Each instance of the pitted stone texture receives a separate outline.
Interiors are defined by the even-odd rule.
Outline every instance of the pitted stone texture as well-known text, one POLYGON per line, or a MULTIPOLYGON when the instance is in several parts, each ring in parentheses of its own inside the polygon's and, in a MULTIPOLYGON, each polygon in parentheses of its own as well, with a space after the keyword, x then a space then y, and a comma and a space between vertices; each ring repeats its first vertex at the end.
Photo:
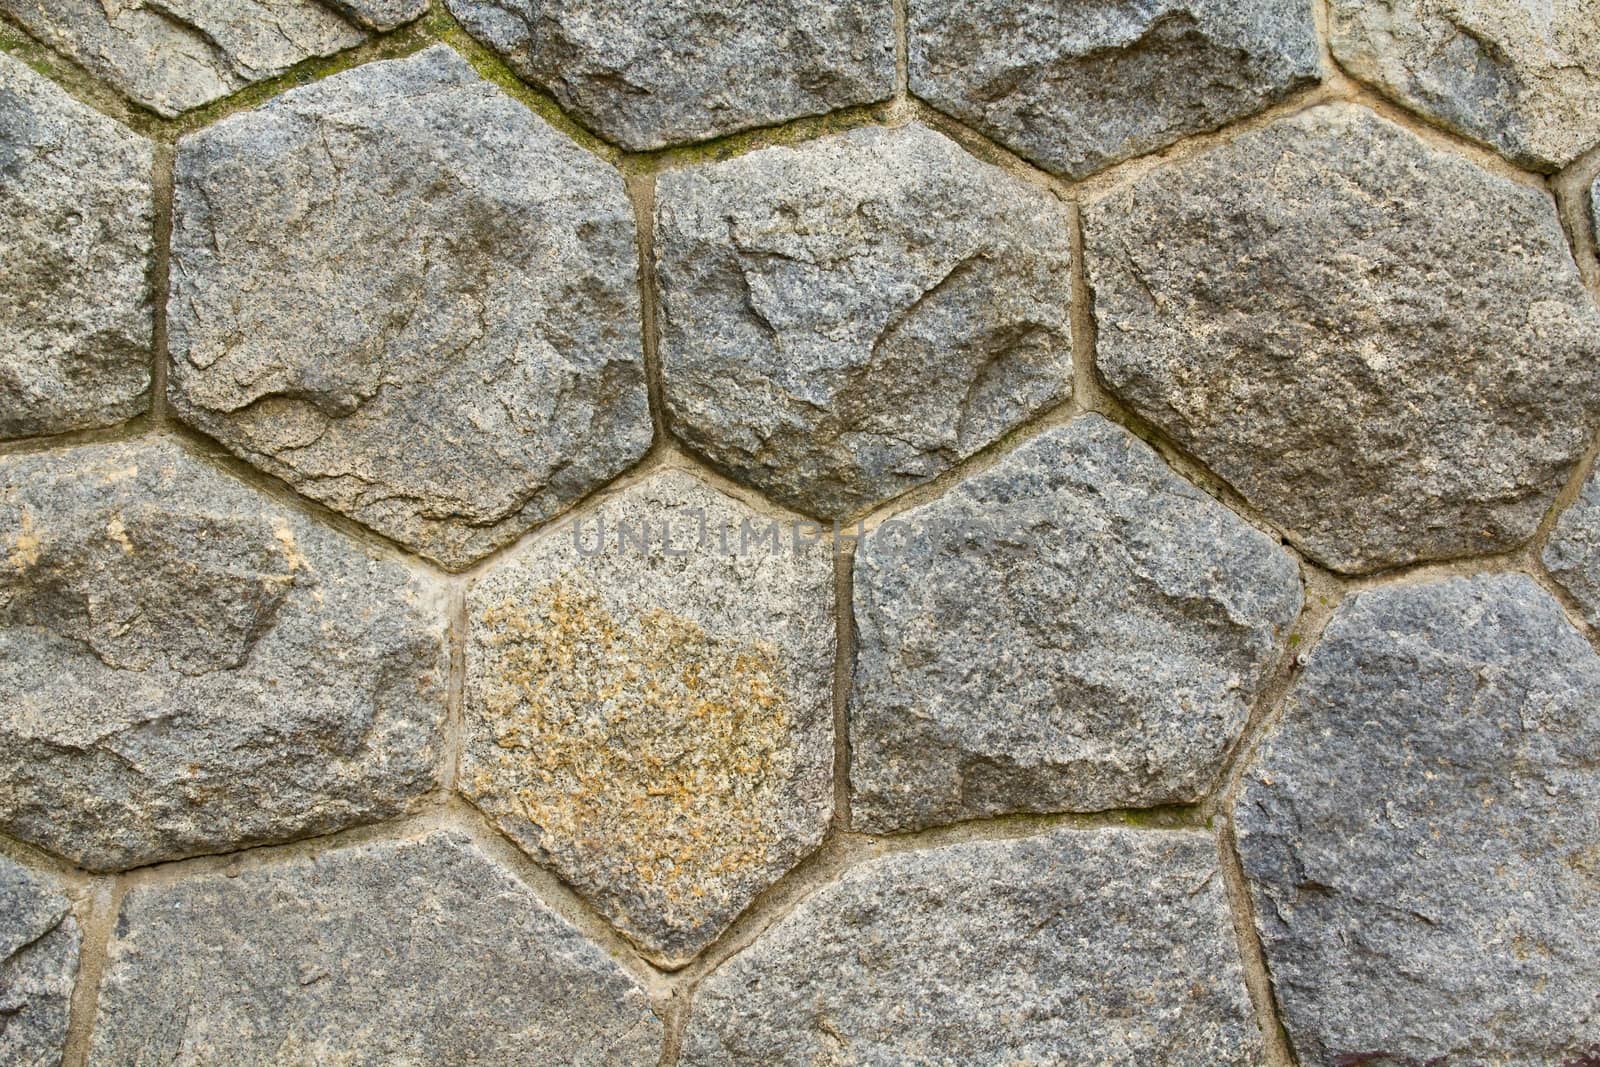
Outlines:
POLYGON ((1551 575, 1575 600, 1591 625, 1600 626, 1600 471, 1590 473, 1574 503, 1563 512, 1549 536, 1541 558, 1551 575))
POLYGON ((668 421, 679 438, 730 474, 811 515, 848 515, 928 480, 1071 393, 1069 242, 1066 208, 1048 193, 977 160, 925 126, 893 129, 865 128, 793 148, 773 147, 718 164, 669 173, 659 181, 656 255, 661 292, 661 346, 668 421))
POLYGON ((408 59, 370 64, 286 94, 257 112, 236 116, 180 143, 171 300, 174 411, 243 458, 317 499, 453 570, 465 567, 622 471, 647 450, 652 436, 644 379, 633 215, 619 175, 480 77, 453 51, 439 45, 408 59))
POLYGON ((469 594, 466 736, 460 776, 462 791, 530 854, 550 866, 652 958, 669 965, 685 962, 714 938, 752 899, 820 842, 832 809, 831 677, 834 637, 831 559, 809 529, 779 525, 776 547, 762 537, 774 524, 684 473, 670 470, 603 502, 596 511, 552 532, 524 555, 480 581, 469 594))
MULTIPOLYGON (((0 0, 0 8, 37 38, 110 83, 135 102, 163 116, 172 117, 279 74, 305 59, 333 54, 361 43, 367 34, 314 0, 0 0)), ((350 0, 352 7, 367 5, 368 0, 350 0)))
POLYGON ((732 1065, 1059 1064, 1095 1063, 1115 1067, 1218 1067, 1261 1063, 1261 1044, 1242 977, 1212 841, 1200 832, 1062 831, 1014 841, 961 844, 870 860, 818 892, 701 984, 694 998, 681 1060, 688 1067, 732 1065))
POLYGON ((0 288, 0 439, 107 426, 144 411, 149 403, 152 323, 151 289, 148 278, 154 240, 151 144, 128 129, 76 101, 17 60, 0 53, 0 262, 5 263, 5 283, 0 288))
POLYGON ((418 18, 427 13, 429 0, 329 0, 331 6, 359 24, 381 31, 389 30, 418 18))
POLYGON ((1592 1062, 1600 971, 1600 774, 1600 659, 1570 625, 1556 602, 1523 575, 1448 580, 1365 592, 1340 607, 1293 688, 1284 719, 1249 775, 1236 812, 1239 846, 1284 1024, 1302 1064, 1312 1067, 1449 1063, 1563 1067, 1592 1062))
POLYGON ((852 820, 869 831, 916 829, 959 819, 1029 811, 1094 810, 1198 801, 1210 790, 1300 607, 1297 566, 1277 543, 1174 474, 1145 444, 1096 415, 1039 436, 981 475, 876 529, 856 552, 855 601, 857 651, 851 711, 852 820))
POLYGON ((193 459, 173 444, 156 440, 0 458, 0 693, 0 829, 96 870, 117 869, 329 831, 402 813, 434 784, 446 686, 444 595, 193 459))
POLYGON ((131 889, 121 909, 100 993, 93 1063, 415 1065, 476 1063, 514 1065, 654 1065, 660 1056, 661 1028, 643 992, 630 977, 515 878, 461 835, 438 832, 415 842, 369 844, 240 872, 200 875, 175 885, 131 889))
POLYGON ((1600 0, 1336 0, 1329 3, 1329 42, 1335 57, 1346 71, 1401 103, 1466 136, 1490 146, 1522 166, 1556 171, 1600 140, 1600 0))
POLYGON ((69 1005, 78 965, 80 934, 67 900, 41 877, 0 856, 0 1021, 0 1061, 16 1067, 46 1067, 60 1063, 68 1025, 69 1005))
POLYGON ((469 32, 500 54, 519 75, 549 93, 591 130, 627 149, 644 150, 695 141, 886 99, 895 91, 893 6, 880 0, 768 0, 762 3, 715 0, 670 0, 642 5, 621 0, 447 0, 447 6, 469 32))
POLYGON ((1418 561, 1509 549, 1531 535, 1582 451, 1600 408, 1600 315, 1585 292, 1548 195, 1484 171, 1357 107, 1332 104, 1283 120, 1186 163, 1160 169, 1086 209, 1087 266, 1098 318, 1097 367, 1112 390, 1232 484, 1308 554, 1339 571, 1359 572, 1418 561))
POLYGON ((913 93, 1047 169, 1076 179, 1121 160, 1164 147, 1191 133, 1210 130, 1260 110, 1315 81, 1320 70, 1310 4, 1302 0, 1126 0, 1087 4, 1065 0, 1032 0, 998 4, 990 0, 911 0, 909 6, 910 86, 913 93))

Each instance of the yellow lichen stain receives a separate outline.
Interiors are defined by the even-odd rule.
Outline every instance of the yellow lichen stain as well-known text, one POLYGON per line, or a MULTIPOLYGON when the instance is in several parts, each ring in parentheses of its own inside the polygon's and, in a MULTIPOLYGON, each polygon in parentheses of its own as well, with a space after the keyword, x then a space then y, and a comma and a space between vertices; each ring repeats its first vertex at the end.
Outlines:
POLYGON ((649 610, 630 625, 614 619, 593 591, 568 581, 546 585, 532 603, 503 604, 484 612, 483 621, 493 632, 494 682, 483 690, 483 704, 498 754, 469 781, 473 792, 504 815, 525 817, 547 852, 581 863, 600 885, 620 876, 675 926, 699 925, 696 904, 722 876, 766 865, 780 838, 783 796, 792 768, 790 715, 783 691, 777 650, 767 642, 719 640, 690 619, 662 610, 649 610))
POLYGON ((27 509, 22 508, 19 531, 7 536, 8 548, 7 559, 10 566, 20 572, 37 564, 41 555, 42 542, 35 529, 31 515, 27 509))
POLYGON ((1571 852, 1565 858, 1566 866, 1593 881, 1600 882, 1600 845, 1593 845, 1571 852))
POLYGON ((119 515, 113 515, 106 523, 106 533, 108 538, 120 546, 124 553, 130 553, 134 552, 134 547, 127 535, 127 530, 119 515))
POLYGON ((307 560, 299 549, 292 529, 287 522, 280 518, 272 518, 272 524, 274 535, 283 550, 284 556, 291 572, 307 568, 307 560))
POLYGON ((138 478, 139 470, 137 464, 131 464, 125 467, 117 468, 106 471, 101 480, 101 484, 107 486, 114 485, 124 481, 132 480, 138 478))

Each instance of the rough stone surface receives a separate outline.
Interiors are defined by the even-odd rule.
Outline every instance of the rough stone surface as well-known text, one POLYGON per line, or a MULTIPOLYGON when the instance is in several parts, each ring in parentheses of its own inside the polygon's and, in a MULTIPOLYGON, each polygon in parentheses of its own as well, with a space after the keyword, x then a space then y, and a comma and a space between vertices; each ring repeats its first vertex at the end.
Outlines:
POLYGON ((378 30, 388 30, 416 19, 427 13, 429 0, 329 0, 331 6, 359 24, 378 30))
POLYGON ((94 869, 115 869, 332 830, 401 813, 435 782, 447 671, 443 594, 189 457, 172 443, 150 440, 0 458, 0 693, 0 829, 94 869))
POLYGON ((67 900, 41 877, 0 856, 0 1021, 0 1061, 15 1067, 50 1067, 60 1062, 68 1024, 69 1005, 78 965, 80 934, 67 900))
POLYGON ((1129 0, 1086 4, 1067 0, 1025 0, 1019 3, 996 3, 992 0, 909 0, 910 91, 1047 169, 1075 179, 1127 158, 1164 147, 1191 133, 1213 129, 1262 109, 1316 80, 1320 67, 1310 4, 1300 0, 1129 0))
POLYGON ((0 53, 0 262, 5 263, 5 283, 0 288, 0 439, 111 425, 145 410, 149 401, 152 318, 149 278, 154 234, 151 145, 125 127, 81 104, 15 59, 0 53))
POLYGON ((576 0, 0 0, 0 1064, 480 1067, 503 1064, 1265 1067, 1600 1067, 1600 617, 1600 472, 1600 317, 1589 223, 1600 233, 1600 0, 576 0), (1332 595, 1324 567, 1360 578, 1332 595))
POLYGON ((408 59, 370 64, 284 95, 258 112, 237 116, 180 143, 171 308, 173 406, 181 417, 295 488, 452 569, 466 566, 619 473, 647 450, 652 436, 643 370, 633 215, 619 176, 478 75, 450 49, 438 45, 408 59))
POLYGON ((669 173, 659 183, 656 255, 661 291, 661 351, 669 422, 678 437, 730 474, 807 513, 829 517, 855 512, 933 477, 1026 419, 1071 395, 1069 239, 1065 207, 1049 194, 978 160, 924 126, 865 128, 793 148, 773 146, 726 162, 669 173))
POLYGON ((1025 811, 1089 810, 1198 801, 1210 790, 1301 605, 1297 567, 1278 544, 1175 475, 1145 444, 1096 415, 1036 437, 991 470, 879 528, 857 549, 854 605, 857 651, 851 713, 852 821, 872 831, 914 829, 958 819, 1025 811))
POLYGON ((369 844, 237 873, 200 875, 176 885, 133 889, 122 905, 101 989, 93 1063, 422 1065, 478 1063, 516 1065, 655 1065, 660 1055, 661 1026, 638 984, 515 878, 459 834, 436 833, 416 842, 369 844))
POLYGON ((888 99, 894 91, 895 53, 892 5, 878 0, 775 0, 729 3, 712 0, 671 0, 643 5, 620 0, 446 0, 449 9, 468 31, 503 56, 522 77, 544 90, 593 131, 624 148, 644 151, 888 99))
POLYGON ((1095 1064, 1117 1067, 1217 1067, 1261 1063, 1261 1044, 1242 979, 1212 840, 1202 833, 1105 830, 1056 832, 1016 841, 959 844, 868 861, 817 893, 703 983, 695 995, 681 1062, 690 1067, 721 1065, 1095 1064))
POLYGON ((1492 175, 1357 107, 1330 104, 1250 133, 1198 159, 1160 169, 1086 209, 1087 266, 1098 319, 1097 366, 1112 390, 1230 482, 1312 556, 1338 570, 1356 572, 1422 560, 1509 549, 1531 534, 1583 449, 1600 408, 1600 314, 1583 288, 1548 194, 1492 175))
POLYGON ((1552 577, 1574 598, 1592 625, 1600 626, 1600 473, 1592 472, 1584 484, 1576 501, 1562 513, 1547 540, 1542 559, 1552 577))
POLYGON ((1561 1067, 1592 1063, 1600 1048, 1595 1012, 1600 980, 1600 802, 1600 659, 1567 621, 1557 603, 1523 575, 1450 580, 1364 592, 1340 607, 1295 685, 1284 718, 1247 780, 1236 811, 1239 844, 1284 1024, 1305 1067, 1458 1063, 1561 1067))
POLYGON ((1335 58, 1350 74, 1451 129, 1486 144, 1522 165, 1545 170, 1557 170, 1600 140, 1600 0, 1330 0, 1329 11, 1330 44, 1335 58))
POLYGON ((827 546, 804 542, 815 530, 779 525, 776 547, 762 537, 774 524, 682 472, 668 471, 603 502, 597 511, 553 531, 528 552, 480 581, 470 593, 466 733, 460 778, 463 791, 534 857, 549 865, 652 958, 670 964, 684 963, 720 932, 750 901, 819 842, 832 810, 831 678, 834 635, 831 558, 827 546))
MULTIPOLYGON (((163 116, 172 117, 279 74, 305 59, 332 54, 359 44, 366 34, 314 0, 0 0, 0 11, 12 17, 37 38, 110 83, 135 102, 163 116)), ((382 7, 382 0, 348 0, 351 8, 382 7)))

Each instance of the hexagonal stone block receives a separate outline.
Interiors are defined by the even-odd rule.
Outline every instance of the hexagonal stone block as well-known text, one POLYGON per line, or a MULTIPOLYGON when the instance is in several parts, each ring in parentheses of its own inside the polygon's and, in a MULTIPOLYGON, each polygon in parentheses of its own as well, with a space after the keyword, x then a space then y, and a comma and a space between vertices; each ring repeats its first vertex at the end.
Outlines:
MULTIPOLYGON (((168 118, 280 74, 303 60, 333 54, 361 43, 367 34, 315 0, 0 0, 0 10, 14 19, 32 35, 112 85, 136 103, 168 118)), ((372 0, 348 0, 349 9, 372 8, 372 0)))
POLYGON ((1329 7, 1330 46, 1336 59, 1351 75, 1446 127, 1491 147, 1521 165, 1543 170, 1557 170, 1600 140, 1600 1, 1564 0, 1554 3, 1508 2, 1504 0, 1331 0, 1329 7))
POLYGON ((1210 791, 1301 606, 1298 568, 1280 546, 1172 472, 1145 444, 1096 415, 1035 437, 987 472, 874 530, 857 551, 854 581, 857 650, 850 720, 852 823, 869 831, 916 829, 954 820, 1022 812, 1102 809, 1196 802, 1210 791))
POLYGON ((78 968, 80 933, 66 898, 49 881, 4 857, 0 857, 0 1019, 0 1061, 18 1065, 60 1064, 69 1020, 70 1001, 78 968))
POLYGON ((659 1059, 662 1027, 637 983, 505 869, 459 834, 440 832, 412 842, 377 842, 245 870, 200 875, 175 884, 133 888, 124 900, 109 949, 93 1043, 94 1063, 387 1064, 652 1065, 659 1059))
POLYGON ((659 180, 656 253, 661 299, 661 353, 668 421, 679 438, 728 473, 809 514, 830 517, 861 511, 939 474, 1037 413, 1065 400, 1071 394, 1070 239, 1065 206, 1047 192, 976 159, 925 126, 864 128, 795 147, 772 147, 716 164, 671 172, 659 180))
POLYGON ((1219 1067, 1262 1063, 1261 1040, 1243 982, 1212 840, 1193 831, 1145 832, 1101 829, 1050 833, 1020 840, 964 843, 870 860, 812 896, 698 986, 680 1060, 687 1067, 722 1065, 1033 1064, 1095 1063, 1115 1067, 1219 1067))
POLYGON ((592 131, 626 149, 645 150, 706 139, 889 98, 895 90, 895 50, 892 6, 879 0, 769 0, 763 3, 722 3, 711 0, 668 0, 643 6, 619 0, 445 0, 450 11, 471 34, 501 55, 520 76, 548 93, 592 131))
POLYGON ((215 471, 167 441, 151 440, 0 458, 0 690, 9 696, 0 708, 0 829, 96 870, 111 870, 314 834, 401 814, 434 786, 447 685, 444 593, 215 471))
POLYGON ((1159 169, 1086 208, 1086 263, 1098 320, 1097 366, 1108 387, 1229 482, 1316 560, 1345 573, 1512 548, 1531 535, 1583 449, 1600 411, 1600 315, 1581 282, 1549 194, 1489 173, 1358 107, 1329 104, 1249 133, 1197 159, 1159 169))
POLYGON ((1340 606, 1290 695, 1284 719, 1248 776, 1236 810, 1239 845, 1283 1021, 1301 1063, 1309 1067, 1361 1064, 1486 1063, 1568 1067, 1593 1060, 1595 993, 1600 987, 1600 796, 1600 658, 1568 623, 1556 601, 1524 575, 1500 575, 1361 592, 1340 606))
POLYGON ((465 567, 616 475, 643 454, 652 438, 643 367, 633 214, 618 172, 583 151, 478 75, 453 51, 438 45, 408 59, 370 64, 283 95, 259 111, 238 115, 179 143, 171 321, 173 407, 179 416, 294 488, 451 569, 465 567))
POLYGON ((1065 0, 1033 0, 998 5, 989 0, 909 0, 909 75, 911 92, 1044 168, 1074 179, 1264 109, 1317 79, 1320 65, 1310 3, 1300 0, 1171 0, 1082 4, 1065 0))
POLYGON ((152 308, 149 278, 154 238, 151 144, 142 137, 80 103, 12 57, 0 54, 0 262, 5 263, 6 281, 0 289, 0 439, 112 425, 147 409, 151 371, 152 308))
POLYGON ((1574 503, 1562 513, 1551 531, 1542 554, 1542 561, 1552 576, 1575 600, 1591 625, 1600 626, 1600 473, 1591 472, 1574 503))
POLYGON ((819 843, 832 811, 831 673, 835 634, 830 549, 815 542, 815 530, 781 524, 713 491, 686 472, 668 470, 604 502, 592 515, 564 524, 513 562, 481 579, 469 594, 465 746, 459 778, 462 791, 530 854, 551 867, 655 961, 680 966, 718 935, 755 897, 819 843))

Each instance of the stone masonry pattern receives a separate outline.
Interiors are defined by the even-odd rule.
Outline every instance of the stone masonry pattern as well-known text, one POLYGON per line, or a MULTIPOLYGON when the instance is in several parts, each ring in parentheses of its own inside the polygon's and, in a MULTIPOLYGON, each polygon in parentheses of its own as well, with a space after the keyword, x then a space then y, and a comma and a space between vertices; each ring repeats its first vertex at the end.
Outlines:
POLYGON ((855 1067, 1600 1067, 1600 0, 72 0, 0 0, 0 1065, 855 1067))

